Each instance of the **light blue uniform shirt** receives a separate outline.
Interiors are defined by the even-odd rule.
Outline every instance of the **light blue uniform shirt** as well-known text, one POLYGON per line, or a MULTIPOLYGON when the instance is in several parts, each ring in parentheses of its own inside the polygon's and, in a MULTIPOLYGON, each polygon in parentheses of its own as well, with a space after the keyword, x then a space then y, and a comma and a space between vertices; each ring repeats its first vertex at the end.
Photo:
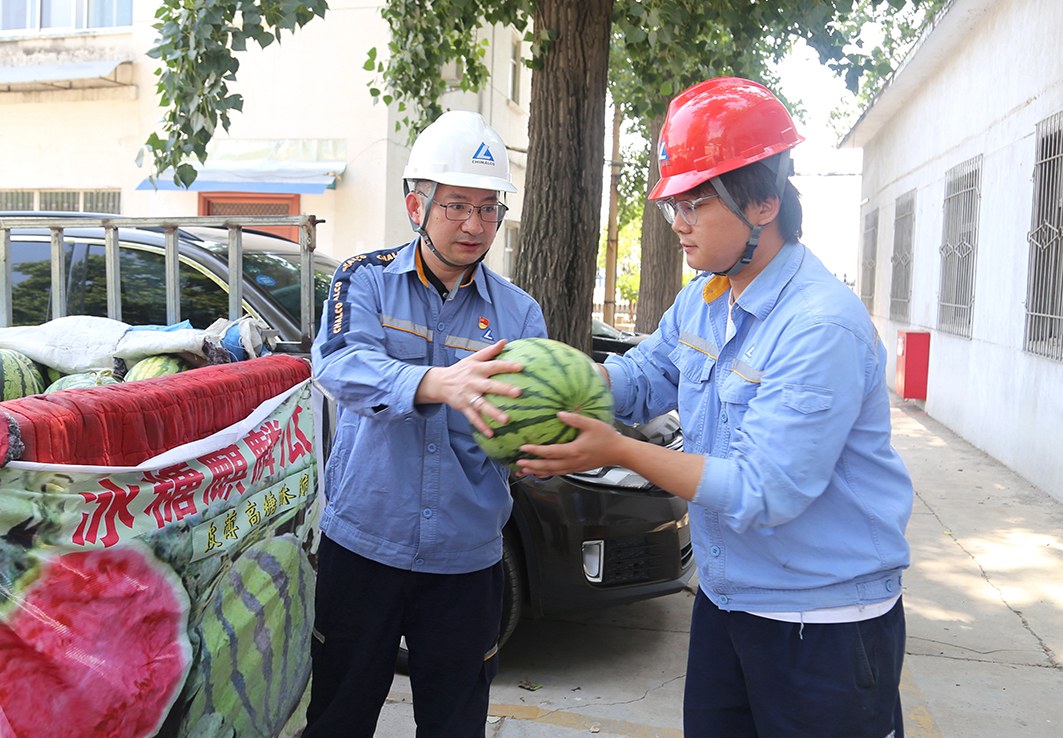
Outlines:
POLYGON ((530 296, 482 265, 446 302, 427 280, 420 265, 415 242, 398 248, 350 258, 337 269, 312 353, 315 377, 336 400, 339 410, 333 448, 325 472, 326 505, 319 525, 329 538, 359 555, 399 569, 446 574, 479 571, 501 560, 501 531, 512 509, 506 468, 489 460, 474 442, 471 423, 459 412, 443 404, 414 405, 414 395, 428 369, 448 366, 497 341, 547 335, 542 310, 530 296))
POLYGON ((606 360, 619 418, 638 422, 678 408, 687 452, 706 455, 705 467, 689 514, 701 589, 723 610, 802 611, 883 601, 901 593, 901 572, 910 561, 904 532, 912 509, 913 491, 909 475, 890 441, 891 424, 884 348, 861 301, 803 245, 788 243, 742 293, 733 308, 734 336, 726 337, 730 294, 728 280, 701 274, 682 290, 655 333, 624 356, 606 360))

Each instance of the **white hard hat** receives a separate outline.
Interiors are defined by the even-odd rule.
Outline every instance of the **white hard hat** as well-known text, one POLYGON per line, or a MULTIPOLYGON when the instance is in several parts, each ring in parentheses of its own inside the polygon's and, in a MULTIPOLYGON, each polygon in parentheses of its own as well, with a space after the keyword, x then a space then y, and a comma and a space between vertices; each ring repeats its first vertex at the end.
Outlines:
POLYGON ((517 192, 510 178, 508 157, 503 140, 480 114, 468 111, 450 111, 443 114, 421 132, 413 145, 403 178, 407 180, 428 180, 442 184, 508 192, 517 192))

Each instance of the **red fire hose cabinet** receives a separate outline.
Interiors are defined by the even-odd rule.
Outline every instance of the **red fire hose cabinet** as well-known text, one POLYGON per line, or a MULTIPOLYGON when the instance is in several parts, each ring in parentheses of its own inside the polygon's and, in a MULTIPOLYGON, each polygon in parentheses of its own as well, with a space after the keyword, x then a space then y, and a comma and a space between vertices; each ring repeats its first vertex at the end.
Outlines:
POLYGON ((925 331, 912 331, 900 330, 898 334, 896 365, 896 392, 902 399, 912 399, 925 400, 927 396, 927 386, 930 333, 925 331))

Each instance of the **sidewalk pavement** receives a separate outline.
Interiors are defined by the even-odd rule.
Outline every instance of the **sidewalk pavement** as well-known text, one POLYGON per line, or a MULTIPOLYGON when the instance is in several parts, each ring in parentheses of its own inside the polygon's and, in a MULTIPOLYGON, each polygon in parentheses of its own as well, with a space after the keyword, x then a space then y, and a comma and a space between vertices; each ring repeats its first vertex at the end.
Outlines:
MULTIPOLYGON (((1063 738, 1063 500, 1033 486, 929 417, 914 403, 893 398, 894 441, 914 479, 915 505, 908 533, 914 562, 903 583, 909 637, 902 688, 908 738, 1063 738)), ((689 592, 599 615, 562 622, 525 621, 516 633, 493 689, 487 735, 496 737, 553 738, 590 734, 619 736, 681 736, 680 710, 689 613, 689 592), (521 674, 507 672, 507 663, 523 662, 551 675, 542 680, 584 685, 581 692, 565 689, 524 692, 514 687, 521 674), (591 630, 611 644, 599 660, 573 660, 572 653, 591 630), (574 700, 602 700, 576 708, 574 700), (609 627, 616 627, 616 637, 600 635, 609 627), (660 688, 643 690, 655 678, 660 688)), ((413 736, 409 680, 398 676, 381 716, 377 738, 413 736)))
POLYGON ((909 637, 902 690, 908 738, 1050 738, 1063 736, 1063 501, 1053 496, 1063 494, 1063 479, 1058 490, 1040 490, 930 418, 917 405, 894 400, 894 443, 908 466, 915 486, 915 505, 908 531, 913 563, 903 586, 909 637))

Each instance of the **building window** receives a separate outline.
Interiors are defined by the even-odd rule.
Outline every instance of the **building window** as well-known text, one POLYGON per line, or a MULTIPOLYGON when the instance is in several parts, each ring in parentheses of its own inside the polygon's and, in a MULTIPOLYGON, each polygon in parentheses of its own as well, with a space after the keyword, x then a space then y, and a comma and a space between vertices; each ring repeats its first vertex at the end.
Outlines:
POLYGON ((79 191, 57 190, 10 190, 0 192, 0 210, 15 211, 42 211, 87 212, 116 215, 121 213, 121 193, 117 190, 99 190, 79 191))
MULTIPOLYGON (((229 193, 210 192, 199 194, 199 216, 284 216, 300 214, 300 196, 295 194, 229 193)), ((250 226, 249 229, 270 233, 297 242, 299 238, 298 226, 250 226)))
POLYGON ((975 280, 982 157, 979 155, 953 168, 946 173, 946 189, 943 212, 943 235, 940 249, 941 265, 939 296, 938 326, 943 331, 967 337, 971 335, 975 280))
POLYGON ((514 39, 511 45, 511 51, 509 67, 509 99, 516 104, 520 104, 520 88, 522 65, 522 43, 520 39, 514 39))
POLYGON ((0 4, 0 31, 44 31, 79 30, 130 26, 132 22, 132 0, 3 0, 0 4))
POLYGON ((903 195, 897 199, 895 213, 893 254, 891 259, 892 271, 890 302, 890 319, 900 322, 909 322, 910 316, 911 279, 912 275, 915 190, 903 195))
POLYGON ((866 214, 864 218, 863 239, 860 274, 860 296, 869 313, 873 313, 877 255, 878 210, 866 214))
POLYGON ((30 211, 35 210, 35 193, 31 191, 0 191, 0 211, 30 211))
POLYGON ((1063 240, 1060 235, 1063 230, 1063 113, 1058 113, 1038 124, 1036 133, 1037 145, 1034 179, 1034 194, 1031 231, 1028 235, 1029 249, 1029 265, 1024 349, 1031 353, 1057 360, 1063 360, 1063 240))
POLYGON ((444 82, 448 91, 452 91, 460 89, 463 75, 462 68, 456 59, 452 59, 441 65, 440 72, 440 77, 444 82))
POLYGON ((504 253, 502 274, 509 279, 513 278, 517 260, 520 252, 520 230, 519 225, 511 224, 506 224, 504 235, 504 253))

